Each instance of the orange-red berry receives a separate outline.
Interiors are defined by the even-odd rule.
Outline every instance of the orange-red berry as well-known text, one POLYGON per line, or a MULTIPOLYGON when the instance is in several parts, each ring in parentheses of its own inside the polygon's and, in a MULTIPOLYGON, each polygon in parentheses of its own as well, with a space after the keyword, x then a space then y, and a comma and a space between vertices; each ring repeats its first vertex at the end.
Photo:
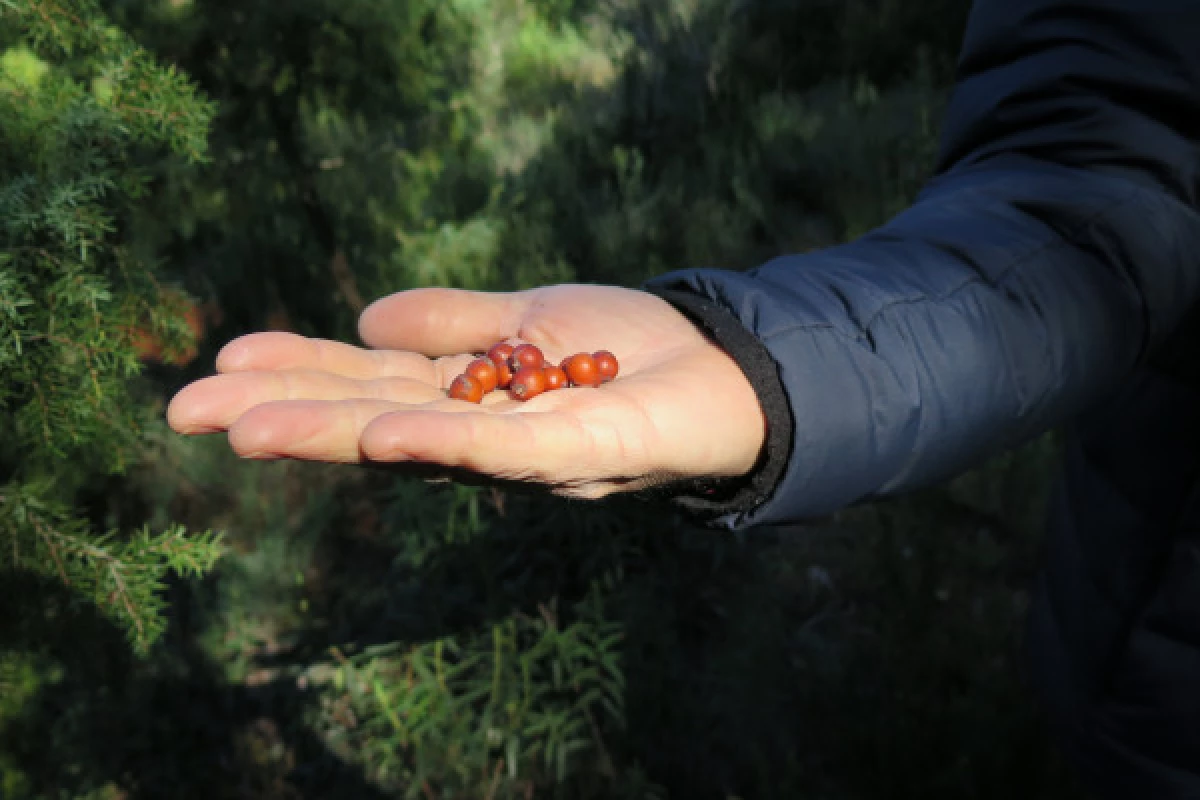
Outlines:
POLYGON ((509 389, 514 375, 513 371, 507 361, 496 362, 497 376, 497 387, 500 389, 509 389))
POLYGON ((449 398, 480 404, 484 393, 482 384, 476 379, 464 373, 455 378, 448 391, 449 398))
POLYGON ((487 356, 493 362, 497 369, 497 387, 501 389, 507 389, 512 381, 513 371, 509 363, 510 358, 515 348, 511 344, 500 342, 495 345, 487 352, 487 356))
POLYGON ((576 386, 597 386, 601 381, 595 360, 589 353, 579 353, 569 357, 565 362, 563 368, 572 384, 576 386))
POLYGON ((502 363, 506 365, 515 348, 513 345, 502 342, 493 346, 485 355, 491 359, 493 363, 499 367, 502 363))
POLYGON ((617 376, 619 369, 619 365, 614 355, 610 351, 602 350, 592 353, 601 382, 607 382, 613 380, 617 376))
POLYGON ((474 360, 466 367, 465 374, 477 380, 482 386, 485 395, 498 387, 499 374, 496 366, 491 359, 485 356, 474 360))
POLYGON ((569 385, 568 377, 561 367, 553 365, 547 365, 543 367, 546 384, 546 391, 548 391, 565 388, 569 385))
POLYGON ((514 398, 521 401, 526 401, 546 391, 546 376, 541 368, 527 368, 517 371, 512 380, 509 390, 514 398))
POLYGON ((521 344, 514 349, 509 359, 511 367, 515 373, 524 368, 539 369, 544 365, 545 361, 543 353, 537 346, 530 344, 521 344))

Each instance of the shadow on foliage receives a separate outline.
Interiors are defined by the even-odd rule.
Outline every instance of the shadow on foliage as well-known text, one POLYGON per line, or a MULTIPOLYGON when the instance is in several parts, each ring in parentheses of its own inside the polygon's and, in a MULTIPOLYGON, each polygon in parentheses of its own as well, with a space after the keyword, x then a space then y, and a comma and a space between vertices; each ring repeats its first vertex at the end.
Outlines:
POLYGON ((514 616, 537 617, 552 609, 560 628, 572 622, 572 609, 597 584, 605 586, 606 606, 622 628, 622 670, 626 679, 624 728, 603 731, 610 750, 624 763, 644 763, 672 797, 724 798, 741 786, 745 797, 768 797, 773 778, 793 760, 798 743, 788 657, 788 620, 811 616, 807 602, 770 589, 770 569, 761 552, 775 542, 765 531, 750 542, 688 526, 663 507, 621 498, 595 504, 575 503, 525 491, 503 494, 499 507, 486 503, 477 533, 464 540, 405 551, 402 531, 391 531, 392 545, 354 535, 350 518, 335 519, 313 556, 322 576, 319 589, 307 594, 315 623, 294 631, 284 651, 255 658, 257 667, 288 670, 328 659, 331 646, 348 655, 395 642, 419 645, 444 636, 476 636, 514 616))
MULTIPOLYGON (((419 644, 450 635, 477 634, 515 614, 535 616, 552 601, 564 614, 598 582, 611 581, 612 612, 623 627, 626 727, 604 732, 616 756, 642 764, 675 798, 774 797, 800 785, 817 796, 879 796, 876 776, 856 764, 877 755, 888 776, 950 776, 914 742, 935 735, 948 751, 1009 707, 975 688, 946 713, 919 705, 947 694, 920 681, 935 655, 968 677, 985 647, 939 652, 940 641, 916 641, 945 611, 920 569, 943 561, 897 555, 908 542, 863 538, 892 559, 859 553, 847 558, 866 590, 844 590, 843 637, 816 631, 832 604, 808 573, 780 578, 767 533, 747 541, 690 528, 662 509, 624 500, 585 506, 506 490, 491 497, 476 528, 445 540, 447 501, 426 495, 393 496, 371 521, 358 518, 345 507, 322 525, 302 594, 312 609, 278 648, 253 656, 256 671, 279 675, 328 659, 332 646, 348 654, 391 642, 419 644), (911 653, 907 671, 881 669, 880 654, 911 653)), ((794 131, 761 148, 751 111, 768 95, 800 97, 824 81, 861 75, 881 88, 906 78, 918 44, 933 53, 934 83, 949 76, 966 2, 710 3, 691 25, 664 24, 655 4, 619 4, 618 22, 644 54, 606 86, 585 91, 507 190, 516 196, 496 260, 508 265, 556 258, 577 266, 578 279, 631 284, 664 269, 696 265, 751 266, 777 253, 846 233, 823 195, 835 182, 815 168, 844 161, 827 153, 806 157, 807 140, 794 131)), ((438 30, 370 24, 369 16, 329 20, 338 3, 246 4, 224 0, 184 25, 143 23, 147 34, 231 110, 215 143, 217 162, 208 180, 222 191, 229 217, 198 220, 194 234, 174 240, 175 256, 206 276, 236 308, 184 376, 170 377, 170 391, 207 374, 221 342, 260 325, 272 304, 287 307, 303 332, 346 330, 351 291, 338 281, 339 253, 355 265, 386 257, 396 244, 360 216, 363 196, 389 203, 401 192, 381 156, 444 136, 450 117, 422 126, 426 105, 446 100, 438 88, 397 98, 396 41, 427 43, 438 30), (373 136, 350 129, 320 143, 345 162, 333 170, 303 151, 301 105, 332 87, 347 118, 365 106, 373 136), (388 66, 377 74, 338 74, 359 60, 388 66), (284 200, 264 203, 265 187, 281 186, 284 200), (284 43, 254 68, 266 42, 284 43)), ((46 788, 129 778, 138 797, 384 797, 314 737, 306 719, 315 698, 282 676, 256 686, 229 682, 196 642, 214 592, 195 587, 175 592, 168 640, 150 663, 133 662, 119 633, 40 581, 24 578, 5 584, 3 619, 37 621, 54 608, 70 626, 28 624, 23 640, 65 667, 61 683, 45 688, 0 746, 28 756, 31 774, 46 788), (58 752, 73 754, 74 774, 51 760, 58 752)), ((429 218, 467 218, 481 209, 492 170, 472 155, 429 201, 429 218)), ((939 538, 995 521, 926 502, 913 516, 939 538)), ((1023 796, 1018 778, 983 795, 970 775, 953 788, 935 788, 923 796, 1023 796)), ((354 488, 357 502, 383 504, 384 480, 354 488)), ((981 740, 972 754, 1000 753, 987 774, 1006 775, 1003 749, 981 740)), ((1010 741, 1030 740, 1024 717, 1011 716, 1010 741)), ((799 572, 820 562, 807 551, 791 551, 799 572)), ((985 621, 1011 619, 1006 606, 985 621)), ((892 786, 890 797, 920 796, 892 786)))
POLYGON ((0 735, 0 750, 11 755, 29 780, 33 794, 84 793, 110 783, 145 798, 290 798, 304 796, 381 800, 387 796, 365 781, 360 770, 339 760, 302 723, 313 698, 286 679, 257 686, 230 683, 192 644, 187 592, 173 592, 174 619, 166 641, 144 662, 131 655, 124 634, 55 582, 22 573, 7 575, 0 591, 0 638, 11 653, 34 653, 42 686, 0 735))

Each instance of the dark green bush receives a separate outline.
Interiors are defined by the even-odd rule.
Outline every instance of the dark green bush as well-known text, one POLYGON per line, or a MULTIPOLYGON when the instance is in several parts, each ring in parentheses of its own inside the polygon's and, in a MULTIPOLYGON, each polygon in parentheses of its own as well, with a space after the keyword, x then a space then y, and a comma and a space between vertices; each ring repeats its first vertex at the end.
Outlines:
MULTIPOLYGON (((1015 652, 1026 586, 1036 566, 1038 511, 1054 449, 1048 440, 933 491, 848 511, 821 525, 733 537, 696 529, 667 509, 625 499, 585 505, 500 489, 437 485, 334 465, 239 462, 222 438, 181 439, 152 417, 142 427, 138 462, 93 499, 93 515, 119 527, 180 524, 225 530, 231 551, 207 580, 172 584, 172 626, 147 660, 132 660, 108 622, 68 603, 59 613, 79 634, 19 651, 0 674, 0 764, 13 796, 448 798, 649 798, 1068 797, 1070 790, 1018 684, 1015 652)), ((380 294, 428 284, 504 291, 564 279, 632 284, 681 266, 751 267, 777 254, 819 248, 860 234, 907 205, 929 172, 966 6, 951 0, 780 3, 769 0, 472 0, 397 2, 362 0, 109 0, 106 10, 144 46, 188 75, 217 104, 206 164, 146 157, 147 194, 120 227, 131 250, 156 257, 173 281, 223 309, 191 365, 150 371, 159 398, 209 371, 217 349, 236 334, 273 326, 353 342, 357 310, 380 294)), ((29 603, 6 597, 2 616, 28 618, 29 603)))

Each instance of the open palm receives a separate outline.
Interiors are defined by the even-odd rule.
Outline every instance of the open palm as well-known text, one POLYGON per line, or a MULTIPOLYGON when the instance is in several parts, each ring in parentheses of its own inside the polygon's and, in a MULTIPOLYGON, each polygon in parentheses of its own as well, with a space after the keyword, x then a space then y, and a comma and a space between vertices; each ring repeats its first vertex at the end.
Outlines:
POLYGON ((507 294, 429 288, 402 292, 378 300, 362 313, 358 332, 370 349, 282 332, 253 333, 231 341, 215 360, 218 374, 190 384, 172 398, 167 421, 179 434, 227 432, 232 449, 248 458, 290 458, 345 463, 420 463, 460 469, 494 478, 538 483, 561 495, 594 498, 675 478, 743 475, 755 464, 764 439, 764 420, 754 391, 736 363, 667 302, 642 291, 594 285, 560 285, 507 294), (495 391, 477 405, 447 398, 444 391, 474 356, 500 341, 517 339, 538 345, 553 363, 577 351, 612 350, 622 366, 617 380, 597 388, 573 388, 544 393, 523 404, 495 391))

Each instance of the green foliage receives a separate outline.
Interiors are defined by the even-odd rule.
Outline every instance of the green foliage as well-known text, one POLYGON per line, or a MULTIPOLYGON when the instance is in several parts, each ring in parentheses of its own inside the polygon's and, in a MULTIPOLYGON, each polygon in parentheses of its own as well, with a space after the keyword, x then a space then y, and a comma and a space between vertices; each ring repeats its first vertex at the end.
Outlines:
POLYGON ((198 574, 211 568, 219 551, 213 535, 187 538, 178 526, 153 536, 147 529, 126 537, 113 530, 101 536, 73 507, 76 493, 98 474, 123 472, 138 453, 138 434, 147 414, 130 381, 140 370, 130 336, 141 325, 161 336, 171 352, 179 352, 191 334, 145 264, 129 250, 122 231, 132 208, 146 197, 146 176, 139 163, 150 152, 165 152, 192 163, 202 159, 212 108, 177 71, 160 66, 148 52, 106 22, 93 3, 44 0, 5 0, 0 5, 0 41, 7 45, 0 63, 0 397, 0 570, 26 569, 54 575, 90 599, 128 630, 131 641, 143 651, 163 630, 161 591, 167 573, 198 574))
POLYGON ((162 173, 156 208, 135 221, 140 238, 160 242, 191 290, 220 298, 227 322, 223 332, 266 327, 268 317, 283 310, 302 333, 351 337, 358 312, 377 291, 376 268, 391 261, 401 237, 432 232, 435 219, 455 220, 462 206, 486 202, 485 165, 469 147, 475 124, 461 94, 470 66, 470 26, 454 4, 440 1, 315 0, 281 3, 264 0, 188 3, 119 0, 109 3, 115 18, 153 42, 156 51, 185 70, 220 107, 209 167, 201 174, 172 170, 162 173))
POLYGON ((345 743, 376 767, 378 778, 404 791, 403 796, 419 797, 423 786, 453 787, 457 794, 480 795, 503 786, 503 796, 519 796, 537 787, 547 788, 573 784, 584 762, 604 757, 601 723, 609 728, 623 720, 623 676, 618 664, 619 625, 607 617, 595 593, 577 607, 571 624, 561 625, 553 608, 543 607, 537 617, 519 615, 491 628, 490 635, 446 638, 405 650, 394 644, 370 649, 338 666, 329 679, 333 689, 344 691, 361 723, 345 743))
MULTIPOLYGON (((588 505, 498 489, 437 485, 332 465, 239 462, 221 437, 183 439, 164 429, 159 399, 138 420, 139 457, 91 503, 108 528, 224 528, 231 551, 204 582, 174 587, 174 622, 148 662, 130 663, 111 628, 59 597, 16 613, 63 634, 10 662, 11 701, 0 703, 0 776, 26 797, 80 797, 111 791, 133 798, 648 798, 1074 797, 1015 678, 1014 645, 1033 572, 1053 441, 1042 441, 941 488, 844 512, 820 525, 732 537, 696 529, 666 509, 623 500, 588 505)), ((863 233, 909 203, 931 167, 938 121, 967 9, 959 0, 780 3, 769 0, 244 1, 108 0, 109 16, 159 58, 179 66, 218 105, 203 171, 180 156, 119 161, 113 180, 140 175, 140 200, 103 196, 113 224, 88 258, 164 259, 163 274, 226 311, 191 367, 155 376, 160 395, 210 371, 215 350, 238 333, 284 324, 308 335, 353 340, 357 308, 379 295, 421 284, 504 290, 569 279, 635 285, 650 275, 684 266, 752 267, 778 254, 822 247, 863 233)), ((110 89, 44 51, 10 49, 2 62, 11 85, 41 85, 57 73, 108 98, 110 89)), ((32 313, 17 293, 24 273, 1 270, 5 320, 32 313)), ((161 335, 171 332, 170 295, 140 305, 161 335)), ((93 582, 104 581, 103 560, 91 560, 93 582)), ((65 509, 32 497, 22 507, 65 509)), ((156 538, 162 548, 195 540, 156 538)))
POLYGON ((143 649, 159 637, 165 626, 162 595, 168 573, 198 577, 213 568, 219 553, 217 536, 208 533, 190 537, 184 527, 176 526, 155 536, 145 527, 128 537, 114 530, 97 537, 86 521, 74 517, 67 507, 45 500, 53 495, 53 483, 44 477, 21 485, 13 483, 2 488, 7 518, 0 527, 12 559, 9 565, 55 576, 129 627, 132 641, 143 649))
POLYGON ((624 718, 624 676, 619 661, 622 632, 609 606, 620 577, 621 557, 637 544, 613 522, 562 503, 552 510, 517 497, 506 503, 503 517, 480 490, 459 487, 439 494, 450 502, 433 506, 429 491, 418 485, 400 484, 386 495, 382 513, 397 551, 381 601, 390 606, 408 601, 406 628, 414 632, 460 629, 460 633, 420 642, 390 642, 335 661, 328 681, 344 694, 363 725, 344 742, 382 779, 413 796, 426 784, 460 796, 522 797, 537 789, 579 798, 610 796, 607 791, 634 791, 636 779, 618 773, 604 739, 620 731, 624 718), (574 574, 561 574, 544 554, 576 553, 574 574), (487 609, 500 621, 462 630, 460 622, 487 609), (598 549, 593 540, 563 541, 564 532, 584 529, 606 542, 598 549), (466 587, 462 573, 464 552, 472 554, 474 588, 466 587), (518 598, 546 598, 514 613, 506 610, 518 598))

